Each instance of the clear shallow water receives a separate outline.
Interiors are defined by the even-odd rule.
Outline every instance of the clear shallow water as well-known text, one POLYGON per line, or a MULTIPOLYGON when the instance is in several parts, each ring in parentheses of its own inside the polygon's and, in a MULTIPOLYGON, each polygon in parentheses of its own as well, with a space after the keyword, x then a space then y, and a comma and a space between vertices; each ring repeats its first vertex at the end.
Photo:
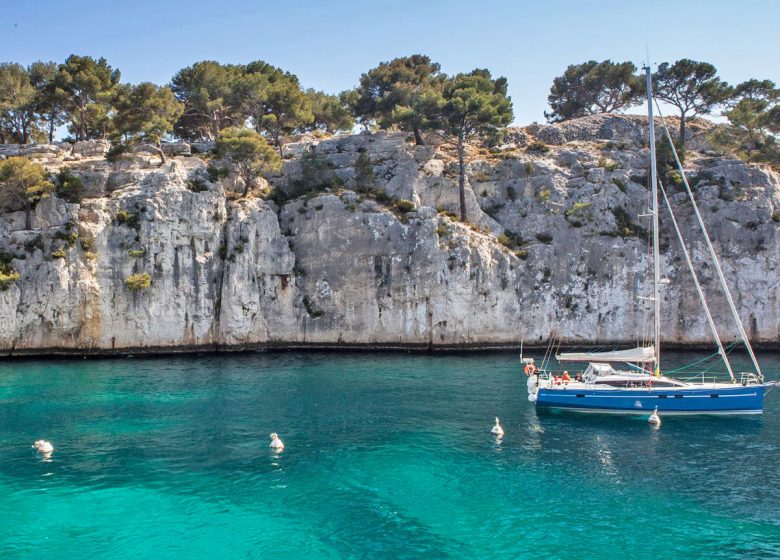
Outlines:
MULTIPOLYGON (((665 418, 658 432, 639 419, 539 413, 526 401, 525 382, 514 354, 443 355, 278 353, 223 356, 77 361, 25 361, 0 363, 0 558, 458 558, 680 558, 780 558, 780 390, 768 394, 763 418, 665 418), (29 445, 41 436, 52 441, 56 450, 48 461, 34 454, 29 445), (278 431, 288 447, 279 455, 267 448, 269 431, 278 431), (495 414, 500 417, 507 434, 499 444, 489 433, 495 414)), ((780 355, 762 355, 769 378, 779 379, 780 355)), ((668 358, 689 361, 699 356, 688 354, 668 358)))

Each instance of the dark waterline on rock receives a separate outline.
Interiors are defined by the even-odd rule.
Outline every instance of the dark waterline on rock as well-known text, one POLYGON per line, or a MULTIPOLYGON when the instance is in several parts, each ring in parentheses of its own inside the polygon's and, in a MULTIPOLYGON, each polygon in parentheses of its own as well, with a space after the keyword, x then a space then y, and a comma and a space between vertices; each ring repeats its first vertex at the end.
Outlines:
MULTIPOLYGON (((203 357, 223 355, 268 354, 297 352, 304 354, 313 353, 358 354, 367 352, 380 354, 461 355, 495 353, 517 353, 522 349, 529 355, 545 354, 550 342, 525 344, 514 343, 476 344, 355 344, 335 343, 329 344, 279 343, 233 346, 205 345, 200 346, 152 347, 142 347, 115 349, 93 349, 51 348, 6 350, 0 353, 0 364, 3 360, 74 359, 160 358, 177 356, 186 357, 203 357)), ((553 344, 555 352, 598 347, 602 349, 618 349, 636 346, 636 341, 598 342, 592 343, 557 341, 553 344)), ((712 350, 712 344, 663 343, 664 352, 680 353, 691 352, 708 352, 712 350)), ((753 343, 753 349, 767 353, 780 353, 780 342, 771 344, 763 343, 753 343)), ((741 346, 728 351, 730 355, 747 355, 746 350, 741 346)))

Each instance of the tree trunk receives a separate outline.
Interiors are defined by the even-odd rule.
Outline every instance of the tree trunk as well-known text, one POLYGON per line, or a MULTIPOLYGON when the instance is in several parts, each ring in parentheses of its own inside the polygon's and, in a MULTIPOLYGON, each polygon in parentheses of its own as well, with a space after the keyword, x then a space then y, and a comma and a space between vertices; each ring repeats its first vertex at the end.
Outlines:
POLYGON ((284 158, 283 152, 283 148, 280 131, 275 131, 274 134, 275 143, 276 143, 279 151, 280 157, 280 158, 284 158))
POLYGON ((160 166, 162 166, 166 164, 166 158, 163 150, 161 144, 161 142, 162 141, 158 140, 155 146, 161 158, 161 162, 160 166))
POLYGON ((54 119, 55 121, 53 114, 51 114, 49 120, 49 144, 53 143, 54 125, 54 119))
POLYGON ((32 207, 29 199, 25 195, 25 230, 32 230, 31 219, 31 213, 32 207))
POLYGON ((77 136, 77 140, 82 141, 86 141, 86 136, 84 120, 84 113, 82 110, 79 114, 78 125, 77 136))
POLYGON ((685 149, 685 144, 686 122, 685 113, 681 113, 680 119, 679 136, 680 147, 681 151, 685 149))
POLYGON ((413 132, 414 130, 415 142, 417 146, 425 145, 425 143, 418 127, 414 125, 413 132))
POLYGON ((462 222, 466 222, 467 218, 465 195, 465 173, 464 150, 465 137, 463 133, 461 132, 458 137, 458 144, 457 148, 459 167, 459 192, 460 214, 460 218, 462 222))

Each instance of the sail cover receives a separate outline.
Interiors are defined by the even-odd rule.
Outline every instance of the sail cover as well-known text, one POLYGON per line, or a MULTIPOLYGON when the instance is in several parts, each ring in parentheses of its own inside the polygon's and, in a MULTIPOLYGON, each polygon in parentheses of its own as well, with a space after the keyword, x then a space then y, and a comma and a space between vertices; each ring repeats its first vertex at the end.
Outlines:
POLYGON ((644 363, 651 362, 655 362, 655 356, 654 347, 638 347, 631 349, 603 352, 582 352, 564 353, 556 355, 556 359, 561 362, 640 362, 644 363))

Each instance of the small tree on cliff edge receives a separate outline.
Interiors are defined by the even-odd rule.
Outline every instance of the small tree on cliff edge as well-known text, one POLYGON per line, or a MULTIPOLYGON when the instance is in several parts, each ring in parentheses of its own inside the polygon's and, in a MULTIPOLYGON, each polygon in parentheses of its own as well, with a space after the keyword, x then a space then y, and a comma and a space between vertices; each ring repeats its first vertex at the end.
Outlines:
POLYGON ((34 206, 39 200, 48 196, 53 191, 53 186, 45 169, 40 165, 22 157, 12 157, 0 163, 0 207, 9 210, 25 210, 25 229, 31 229, 31 213, 34 206))
POLYGON ((166 162, 165 155, 162 149, 161 142, 162 138, 172 130, 174 125, 184 112, 184 104, 177 101, 171 89, 167 87, 160 87, 148 82, 120 88, 120 92, 115 98, 114 104, 117 110, 114 121, 117 132, 133 142, 149 143, 154 146, 161 158, 162 165, 166 162))
POLYGON ((653 77, 653 92, 655 97, 671 104, 678 108, 680 113, 679 142, 684 150, 685 144, 686 119, 710 113, 714 108, 728 100, 732 95, 732 90, 727 83, 716 77, 717 71, 713 65, 705 62, 699 62, 688 59, 681 59, 673 64, 665 63, 661 64, 653 77))
POLYGON ((413 132, 416 145, 423 145, 424 141, 421 132, 435 127, 428 111, 428 103, 431 95, 439 94, 445 76, 440 71, 440 65, 424 55, 417 54, 381 63, 361 76, 353 109, 361 122, 374 120, 382 129, 395 125, 401 129, 413 132))
POLYGON ((60 100, 70 122, 70 129, 79 141, 103 136, 108 122, 109 104, 115 87, 120 81, 120 72, 110 66, 104 58, 97 59, 87 56, 70 55, 59 67, 56 75, 53 79, 54 90, 51 94, 60 100))
POLYGON ((309 127, 315 130, 323 130, 332 134, 338 131, 345 130, 350 130, 354 127, 355 122, 348 108, 338 95, 332 95, 312 89, 308 89, 305 93, 309 100, 311 105, 313 120, 309 127))
POLYGON ((569 66, 563 75, 555 78, 548 99, 553 112, 544 114, 551 123, 592 114, 614 112, 631 106, 640 102, 639 96, 643 88, 642 80, 636 76, 636 67, 630 62, 614 63, 608 59, 602 62, 590 61, 581 64, 569 66))
POLYGON ((222 131, 216 145, 216 155, 226 160, 232 164, 236 173, 244 180, 244 190, 242 195, 246 196, 250 188, 255 184, 257 175, 278 171, 281 165, 281 158, 275 149, 267 143, 264 137, 255 131, 247 128, 229 128, 222 131))
POLYGON ((244 67, 233 65, 224 65, 214 61, 201 61, 181 70, 172 78, 170 86, 177 100, 185 104, 185 110, 175 127, 177 135, 188 140, 218 140, 221 129, 241 124, 245 118, 236 96, 236 83, 244 67))
POLYGON ((60 97, 62 92, 58 93, 55 81, 58 71, 58 63, 38 61, 29 66, 30 80, 36 91, 36 97, 34 103, 36 112, 45 123, 48 130, 48 143, 54 143, 54 134, 57 127, 66 122, 66 116, 63 106, 64 100, 60 97))
POLYGON ((465 166, 464 155, 465 143, 470 137, 484 135, 510 124, 513 118, 512 102, 507 93, 507 79, 502 77, 493 80, 488 69, 475 69, 470 73, 456 75, 446 80, 443 87, 439 112, 443 131, 456 139, 459 168, 459 196, 461 221, 466 221, 465 182, 465 166))
POLYGON ((5 136, 20 144, 27 144, 36 130, 36 119, 34 102, 36 91, 30 80, 29 71, 17 63, 1 63, 0 68, 0 126, 3 130, 5 136))
POLYGON ((734 97, 728 102, 729 108, 724 114, 729 119, 729 126, 717 128, 707 139, 713 144, 749 161, 765 162, 777 168, 780 163, 780 149, 775 135, 780 129, 780 92, 772 81, 751 79, 734 87, 734 97))
POLYGON ((284 156, 283 151, 283 136, 301 129, 313 122, 314 118, 312 111, 311 101, 301 89, 297 77, 285 74, 284 78, 269 84, 265 104, 265 111, 260 120, 259 126, 274 142, 278 149, 280 158, 284 156))

